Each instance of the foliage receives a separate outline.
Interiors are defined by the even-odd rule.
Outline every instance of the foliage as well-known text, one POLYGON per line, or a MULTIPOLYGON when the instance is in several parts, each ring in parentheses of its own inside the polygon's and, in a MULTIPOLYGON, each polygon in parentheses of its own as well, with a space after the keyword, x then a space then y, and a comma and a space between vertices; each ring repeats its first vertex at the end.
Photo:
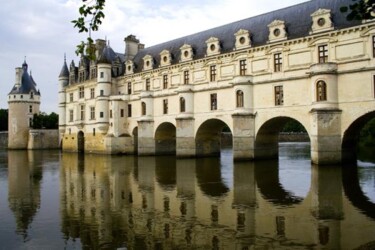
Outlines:
POLYGON ((363 20, 374 19, 375 17, 375 0, 352 0, 354 3, 348 6, 342 6, 340 9, 341 12, 345 13, 349 12, 347 16, 347 20, 351 21, 354 20, 363 20))
POLYGON ((286 123, 281 131, 281 132, 292 133, 290 132, 299 133, 306 133, 306 131, 302 124, 295 120, 291 120, 286 123))
POLYGON ((43 113, 38 114, 34 114, 32 124, 32 128, 37 129, 57 129, 58 127, 58 116, 57 114, 53 112, 49 115, 46 115, 48 114, 41 112, 43 113))
POLYGON ((8 110, 6 109, 0 109, 0 131, 7 131, 8 129, 8 110))
POLYGON ((77 19, 70 21, 74 24, 74 28, 78 29, 79 33, 88 33, 87 42, 82 41, 78 46, 77 44, 76 54, 82 56, 86 55, 90 60, 95 60, 95 48, 93 39, 91 37, 91 31, 97 31, 103 20, 105 16, 103 11, 105 4, 105 0, 82 0, 83 4, 79 9, 79 16, 77 19))

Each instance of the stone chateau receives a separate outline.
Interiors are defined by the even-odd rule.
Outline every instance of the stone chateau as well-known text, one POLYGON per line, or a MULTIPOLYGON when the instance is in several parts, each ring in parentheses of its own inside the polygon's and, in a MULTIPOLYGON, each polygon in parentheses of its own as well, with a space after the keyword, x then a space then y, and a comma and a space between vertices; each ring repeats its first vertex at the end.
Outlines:
POLYGON ((125 37, 125 53, 117 53, 103 40, 96 40, 96 61, 91 61, 84 57, 80 58, 77 66, 73 60, 69 66, 64 62, 59 78, 59 129, 63 151, 71 151, 115 154, 119 153, 144 155, 175 154, 179 157, 190 157, 220 154, 220 136, 223 128, 229 128, 233 136, 233 159, 255 159, 276 157, 278 153, 278 134, 287 121, 296 120, 306 128, 310 138, 312 161, 317 164, 330 164, 355 159, 355 139, 363 125, 375 116, 374 82, 375 56, 375 22, 346 21, 346 14, 340 13, 340 6, 352 4, 351 0, 312 0, 300 4, 236 22, 146 48, 133 34, 125 37))

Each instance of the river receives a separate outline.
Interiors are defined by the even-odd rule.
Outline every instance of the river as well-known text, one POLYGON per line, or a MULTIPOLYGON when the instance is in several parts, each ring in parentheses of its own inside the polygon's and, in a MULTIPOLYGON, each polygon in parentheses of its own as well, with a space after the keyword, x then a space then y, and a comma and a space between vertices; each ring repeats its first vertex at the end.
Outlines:
POLYGON ((223 149, 220 158, 180 159, 173 157, 147 157, 69 154, 56 151, 0 151, 0 249, 196 249, 227 249, 231 250, 266 249, 375 249, 375 163, 358 161, 356 166, 315 166, 310 163, 310 143, 279 143, 279 160, 233 163, 231 149, 223 149))

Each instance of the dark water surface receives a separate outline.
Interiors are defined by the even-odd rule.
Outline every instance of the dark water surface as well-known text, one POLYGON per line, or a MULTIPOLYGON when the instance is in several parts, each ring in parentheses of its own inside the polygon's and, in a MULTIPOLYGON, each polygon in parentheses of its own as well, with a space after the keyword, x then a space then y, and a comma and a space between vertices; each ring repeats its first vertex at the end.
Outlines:
POLYGON ((356 166, 329 166, 321 167, 310 165, 309 143, 280 143, 278 160, 233 163, 231 150, 223 150, 221 158, 179 159, 172 157, 146 157, 63 154, 58 151, 0 151, 0 249, 206 249, 234 249, 238 250, 257 249, 375 249, 375 164, 359 160, 356 166))

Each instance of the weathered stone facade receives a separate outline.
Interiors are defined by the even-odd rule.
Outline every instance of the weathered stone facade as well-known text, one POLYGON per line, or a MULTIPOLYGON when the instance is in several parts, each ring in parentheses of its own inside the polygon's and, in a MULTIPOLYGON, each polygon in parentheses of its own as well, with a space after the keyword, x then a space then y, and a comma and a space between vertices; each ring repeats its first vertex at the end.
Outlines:
POLYGON ((135 153, 139 155, 172 154, 182 157, 217 155, 220 150, 220 134, 223 128, 229 128, 233 136, 234 159, 247 159, 277 157, 278 151, 278 135, 284 124, 292 119, 302 124, 308 133, 311 141, 311 158, 314 163, 325 164, 339 163, 342 159, 341 150, 354 151, 355 143, 351 143, 363 124, 375 116, 374 72, 375 22, 349 22, 339 10, 340 6, 350 4, 349 0, 331 1, 315 0, 185 37, 147 48, 132 35, 125 38, 125 55, 114 52, 102 39, 96 42, 98 60, 92 62, 82 57, 77 68, 72 61, 69 70, 65 62, 59 78, 60 134, 64 150, 106 153, 135 153), (82 136, 83 145, 78 142, 78 133, 82 136))

